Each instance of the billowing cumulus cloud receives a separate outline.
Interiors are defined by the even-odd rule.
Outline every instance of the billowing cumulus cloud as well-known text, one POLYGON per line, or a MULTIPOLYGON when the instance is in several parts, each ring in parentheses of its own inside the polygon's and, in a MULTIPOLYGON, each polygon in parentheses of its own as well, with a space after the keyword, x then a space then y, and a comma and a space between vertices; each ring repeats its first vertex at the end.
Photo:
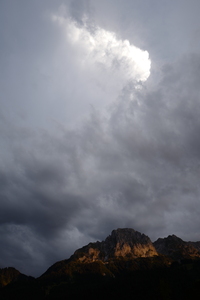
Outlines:
POLYGON ((65 32, 68 40, 76 50, 77 54, 77 59, 81 67, 89 69, 94 77, 96 72, 100 73, 96 79, 99 81, 101 77, 100 83, 104 85, 108 84, 117 86, 119 90, 129 82, 142 82, 146 81, 150 74, 151 61, 150 61, 148 52, 140 49, 133 45, 132 46, 128 40, 119 39, 114 32, 109 31, 90 23, 86 16, 80 23, 78 23, 70 17, 65 17, 61 15, 53 15, 52 20, 60 25, 65 32))

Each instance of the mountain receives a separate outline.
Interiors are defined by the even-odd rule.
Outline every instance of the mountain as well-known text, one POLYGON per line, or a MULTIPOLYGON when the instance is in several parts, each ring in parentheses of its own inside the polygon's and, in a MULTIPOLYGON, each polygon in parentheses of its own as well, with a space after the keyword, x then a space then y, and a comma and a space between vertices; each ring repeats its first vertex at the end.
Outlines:
MULTIPOLYGON (((88 273, 103 274, 109 276, 115 276, 112 271, 111 265, 114 261, 115 267, 120 260, 132 261, 132 265, 135 264, 134 259, 139 258, 150 258, 158 256, 158 254, 149 237, 134 230, 134 229, 126 228, 122 229, 113 230, 111 234, 104 241, 100 242, 91 243, 75 251, 73 255, 67 260, 64 260, 56 263, 47 270, 41 277, 54 276, 55 274, 72 276, 72 274, 76 273, 88 273)), ((135 267, 138 267, 138 263, 137 263, 135 267)), ((117 268, 115 268, 115 273, 117 268)))
POLYGON ((158 239, 156 242, 152 243, 149 237, 130 228, 116 229, 102 242, 91 243, 75 251, 73 255, 69 258, 55 263, 43 274, 39 278, 31 280, 19 280, 21 273, 13 268, 4 269, 0 269, 0 274, 4 287, 0 288, 0 299, 21 299, 19 300, 28 299, 48 300, 55 299, 74 299, 79 298, 88 300, 105 298, 112 299, 136 299, 169 300, 178 299, 187 300, 196 299, 196 294, 200 294, 200 251, 199 253, 200 242, 186 242, 174 235, 158 239))
POLYGON ((11 283, 16 282, 23 281, 27 281, 34 280, 34 278, 30 276, 27 276, 19 272, 19 271, 12 267, 7 267, 9 268, 4 268, 0 269, 0 287, 3 287, 11 283))
POLYGON ((175 260, 186 259, 200 258, 200 243, 198 242, 186 242, 174 235, 170 235, 166 238, 160 238, 156 241, 153 244, 156 249, 158 253, 168 256, 175 260))
POLYGON ((189 245, 191 245, 195 248, 200 252, 200 242, 188 242, 189 245))
POLYGON ((129 228, 113 230, 111 234, 105 240, 101 242, 91 243, 86 246, 79 249, 74 253, 73 258, 77 258, 81 261, 85 261, 89 262, 99 260, 106 261, 113 258, 126 257, 131 258, 144 257, 148 257, 157 256, 158 254, 149 237, 134 230, 129 228))

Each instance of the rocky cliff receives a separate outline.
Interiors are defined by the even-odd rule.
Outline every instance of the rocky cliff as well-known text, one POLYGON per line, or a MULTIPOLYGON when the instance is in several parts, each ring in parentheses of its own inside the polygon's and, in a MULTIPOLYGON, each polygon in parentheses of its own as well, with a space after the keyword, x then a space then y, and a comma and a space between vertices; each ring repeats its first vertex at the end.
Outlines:
POLYGON ((129 228, 113 230, 111 234, 105 240, 101 242, 91 243, 75 251, 74 256, 73 254, 73 259, 79 259, 79 261, 90 262, 99 260, 106 261, 110 259, 123 257, 131 258, 146 257, 150 257, 157 256, 158 254, 149 237, 134 230, 129 228))
POLYGON ((174 235, 170 235, 166 238, 160 238, 156 241, 153 243, 158 253, 168 256, 175 260, 184 259, 198 258, 200 257, 200 253, 199 242, 186 242, 174 235))

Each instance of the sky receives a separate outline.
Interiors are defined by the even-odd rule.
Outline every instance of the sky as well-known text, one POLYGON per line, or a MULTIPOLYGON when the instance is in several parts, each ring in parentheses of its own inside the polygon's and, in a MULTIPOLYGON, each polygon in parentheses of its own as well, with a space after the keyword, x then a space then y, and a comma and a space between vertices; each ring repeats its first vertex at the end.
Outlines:
POLYGON ((174 234, 186 241, 200 241, 200 138, 200 23, 199 18, 200 0, 100 0, 34 0, 1 0, 0 5, 0 213, 0 268, 11 266, 28 275, 39 276, 55 262, 70 257, 75 250, 91 242, 104 240, 113 229, 129 227, 147 235, 153 240, 174 234))

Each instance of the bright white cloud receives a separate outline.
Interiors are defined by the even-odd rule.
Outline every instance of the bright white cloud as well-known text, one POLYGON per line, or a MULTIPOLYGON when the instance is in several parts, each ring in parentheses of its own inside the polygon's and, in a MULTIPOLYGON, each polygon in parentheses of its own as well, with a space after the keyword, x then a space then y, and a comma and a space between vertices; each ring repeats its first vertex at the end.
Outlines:
POLYGON ((68 40, 78 53, 77 58, 82 68, 85 68, 91 72, 92 76, 96 78, 100 84, 109 85, 117 85, 118 89, 123 87, 128 82, 133 82, 146 81, 150 74, 151 62, 149 58, 149 53, 138 48, 133 45, 127 40, 118 39, 114 32, 107 31, 102 28, 88 25, 87 20, 83 20, 82 25, 78 24, 72 19, 57 15, 54 15, 52 19, 61 26, 65 30, 68 40))

